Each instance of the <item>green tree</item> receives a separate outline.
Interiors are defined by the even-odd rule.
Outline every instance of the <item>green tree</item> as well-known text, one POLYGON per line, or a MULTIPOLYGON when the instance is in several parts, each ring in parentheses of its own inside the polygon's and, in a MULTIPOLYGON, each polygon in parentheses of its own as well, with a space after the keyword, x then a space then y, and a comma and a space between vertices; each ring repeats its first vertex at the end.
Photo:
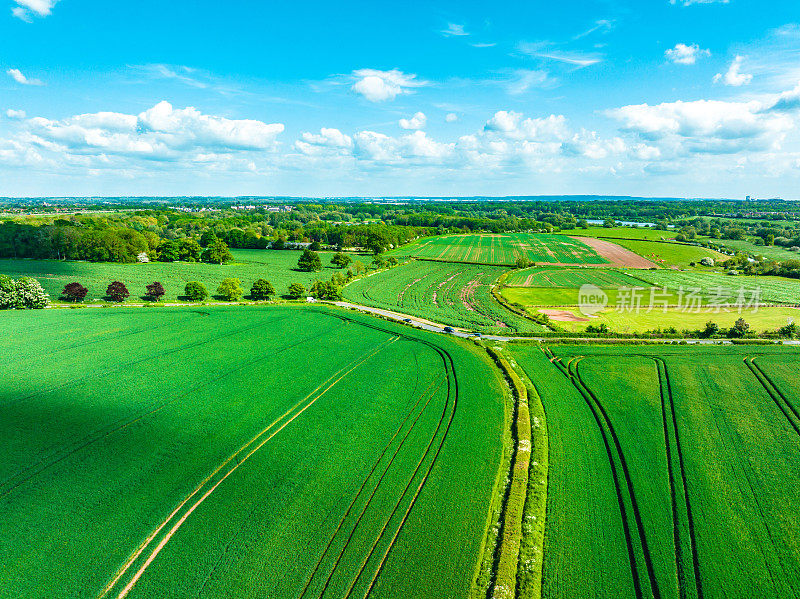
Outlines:
POLYGON ((321 250, 321 246, 320 242, 315 240, 316 241, 311 242, 308 249, 312 250, 313 251, 319 251, 321 250))
POLYGON ((532 261, 526 256, 521 256, 516 259, 515 265, 517 269, 522 269, 527 268, 533 265, 532 261))
POLYGON ((259 277, 251 286, 250 296, 252 300, 268 300, 276 294, 274 287, 269 281, 259 277))
POLYGON ((320 259, 319 254, 309 249, 305 249, 298 260, 298 269, 302 271, 311 272, 316 272, 322 270, 321 260, 320 259))
POLYGON ((203 250, 199 243, 193 238, 183 238, 179 244, 179 258, 181 261, 192 262, 198 262, 201 258, 203 250))
POLYGON ((289 286, 288 290, 288 294, 290 298, 294 299, 298 299, 303 296, 305 292, 305 288, 302 284, 298 283, 294 283, 289 286))
POLYGON ((331 259, 331 264, 341 269, 345 268, 351 263, 352 259, 347 255, 341 252, 337 252, 331 259))
POLYGON ((185 285, 184 295, 191 301, 202 301, 208 297, 208 293, 204 285, 197 281, 190 281, 185 285))
POLYGON ((719 334, 719 325, 712 321, 708 321, 705 326, 705 328, 702 333, 702 337, 709 338, 719 334))
POLYGON ((734 324, 729 331, 729 336, 736 338, 741 338, 745 336, 749 332, 750 326, 744 319, 740 317, 734 324))
POLYGON ((179 260, 180 256, 178 243, 172 240, 163 240, 157 249, 158 253, 158 261, 165 262, 171 262, 179 260))
POLYGON ((355 260, 357 261, 354 261, 352 267, 355 274, 358 275, 362 274, 365 272, 365 268, 364 264, 359 260, 355 260))
POLYGON ((227 243, 215 238, 203 252, 201 258, 203 262, 215 264, 223 264, 232 261, 233 257, 228 248, 227 243))
POLYGON ((10 277, 8 275, 0 274, 0 309, 7 309, 14 308, 16 303, 15 291, 16 287, 14 280, 10 277))
POLYGON ((341 291, 334 281, 318 281, 320 280, 314 282, 309 293, 315 298, 325 300, 334 300, 341 299, 341 291))
POLYGON ((220 284, 217 289, 217 294, 227 301, 237 301, 242 297, 243 291, 241 285, 241 281, 237 278, 225 278, 220 284))
POLYGON ((29 277, 23 277, 16 281, 14 294, 15 298, 15 304, 18 309, 41 309, 46 307, 50 304, 49 296, 44 290, 36 279, 29 277))

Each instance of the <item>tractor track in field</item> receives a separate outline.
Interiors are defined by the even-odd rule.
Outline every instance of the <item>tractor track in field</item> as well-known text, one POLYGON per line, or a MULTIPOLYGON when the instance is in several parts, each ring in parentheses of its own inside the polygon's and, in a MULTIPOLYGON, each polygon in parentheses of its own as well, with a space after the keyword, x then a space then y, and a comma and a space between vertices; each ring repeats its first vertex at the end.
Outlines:
POLYGON ((668 467, 673 509, 673 518, 674 538, 680 595, 682 599, 687 596, 682 561, 682 545, 680 541, 680 532, 677 511, 677 499, 675 491, 675 479, 671 457, 669 425, 673 433, 683 491, 683 499, 686 513, 695 586, 695 596, 699 599, 703 599, 703 593, 693 515, 688 490, 688 480, 686 475, 685 466, 671 384, 666 363, 661 357, 649 357, 656 362, 660 383, 666 448, 667 448, 668 467), (665 407, 665 399, 669 404, 669 412, 665 407))
POLYGON ((645 595, 642 589, 642 583, 637 562, 630 522, 625 502, 624 495, 628 496, 643 558, 652 596, 656 599, 660 599, 660 592, 658 587, 638 505, 636 501, 631 479, 618 437, 604 408, 592 391, 585 384, 578 371, 577 364, 583 357, 572 357, 565 368, 559 357, 554 362, 573 384, 582 396, 591 410, 602 436, 611 468, 627 546, 635 594, 638 599, 643 599, 645 595), (619 468, 622 472, 621 476, 614 459, 615 453, 619 462, 619 468), (620 476, 624 478, 626 488, 624 492, 620 476))
POLYGON ((156 538, 193 498, 204 489, 209 482, 229 464, 235 460, 235 464, 194 503, 177 521, 156 546, 125 587, 116 595, 117 599, 124 599, 132 589, 163 548, 195 510, 234 472, 271 439, 309 408, 321 397, 344 377, 390 344, 395 342, 401 336, 396 335, 382 342, 330 376, 305 397, 296 403, 224 461, 194 489, 137 549, 98 595, 98 599, 108 596, 133 565, 142 555, 156 538), (260 439, 285 419, 289 418, 265 439, 260 439), (257 442, 254 449, 246 451, 257 442), (247 451, 243 458, 238 457, 247 451), (289 417, 295 411, 294 415, 289 417))
POLYGON ((790 425, 799 436, 800 434, 800 415, 791 403, 780 390, 774 382, 755 361, 755 357, 752 358, 744 357, 744 363, 753 374, 785 417, 790 425))
MULTIPOLYGON (((332 579, 336 570, 356 531, 379 488, 409 436, 415 428, 417 423, 424 413, 433 398, 441 387, 442 382, 440 381, 428 398, 423 407, 419 412, 406 433, 400 441, 356 519, 350 533, 335 560, 332 568, 318 596, 320 597, 324 594, 332 579)), ((305 595, 330 548, 362 492, 365 488, 369 480, 393 442, 430 389, 435 381, 432 381, 431 385, 421 394, 417 402, 388 443, 350 504, 326 546, 312 573, 298 598, 302 599, 305 595)))
MULTIPOLYGON (((208 379, 173 398, 157 404, 151 404, 143 411, 136 412, 132 418, 119 420, 93 432, 75 441, 65 448, 55 452, 15 473, 0 484, 0 498, 4 497, 26 482, 92 444, 102 440, 123 429, 158 412, 170 404, 180 400, 197 390, 222 379, 238 371, 325 335, 332 332, 333 328, 272 351, 269 356, 254 358, 226 371, 219 375, 208 379), (11 481, 27 473, 28 475, 8 487, 11 481)), ((211 343, 215 338, 206 341, 211 343)))

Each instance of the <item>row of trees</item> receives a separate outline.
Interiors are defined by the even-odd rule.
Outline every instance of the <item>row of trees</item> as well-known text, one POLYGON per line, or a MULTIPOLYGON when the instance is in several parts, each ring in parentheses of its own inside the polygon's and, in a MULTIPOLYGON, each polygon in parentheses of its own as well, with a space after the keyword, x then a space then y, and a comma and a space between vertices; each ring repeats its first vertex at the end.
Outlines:
POLYGON ((15 280, 6 275, 0 275, 0 309, 42 309, 49 305, 49 296, 36 279, 29 277, 25 277, 15 280))

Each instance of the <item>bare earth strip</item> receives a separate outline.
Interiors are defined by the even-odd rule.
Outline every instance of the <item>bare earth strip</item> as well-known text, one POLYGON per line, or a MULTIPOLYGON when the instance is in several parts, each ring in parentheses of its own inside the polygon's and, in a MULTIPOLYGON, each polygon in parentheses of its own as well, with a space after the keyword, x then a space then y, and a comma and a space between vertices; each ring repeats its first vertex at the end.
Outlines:
POLYGON ((571 238, 584 243, 596 251, 601 256, 609 261, 612 265, 626 267, 642 269, 657 268, 656 264, 638 255, 631 251, 611 242, 595 238, 581 237, 573 237, 571 238))
POLYGON ((550 317, 550 320, 562 322, 586 322, 590 320, 587 318, 580 317, 571 312, 565 310, 549 309, 540 309, 539 312, 545 314, 550 317))

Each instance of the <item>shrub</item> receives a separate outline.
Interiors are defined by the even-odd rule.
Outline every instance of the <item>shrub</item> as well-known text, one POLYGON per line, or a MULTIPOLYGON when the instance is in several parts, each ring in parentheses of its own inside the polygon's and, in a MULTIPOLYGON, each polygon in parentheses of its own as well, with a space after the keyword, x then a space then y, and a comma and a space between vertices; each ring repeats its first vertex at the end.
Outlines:
POLYGON ((21 277, 15 284, 15 289, 14 293, 15 299, 15 307, 19 309, 41 309, 49 305, 49 296, 44 290, 36 279, 29 277, 21 277))
POLYGON ((123 282, 117 281, 113 281, 108 287, 106 292, 106 296, 110 298, 116 302, 121 302, 125 300, 130 294, 123 282))
POLYGON ((288 294, 290 298, 294 299, 298 299, 304 295, 305 291, 305 287, 301 284, 297 283, 294 283, 289 286, 288 290, 288 294))
POLYGON ((62 292, 62 297, 68 301, 76 302, 80 302, 84 300, 89 290, 78 282, 73 282, 66 285, 65 286, 62 292))
POLYGON ((331 259, 331 264, 341 269, 346 268, 351 262, 351 258, 347 255, 341 252, 337 252, 331 259))
POLYGON ((202 301, 208 297, 208 293, 204 285, 197 281, 190 281, 185 285, 184 295, 191 301, 202 301))
POLYGON ((241 287, 241 281, 237 278, 225 278, 220 284, 217 289, 217 294, 227 301, 236 301, 241 298, 243 291, 241 287))
POLYGON ((161 283, 156 281, 151 284, 146 286, 146 296, 154 301, 159 301, 165 293, 165 289, 161 283))
POLYGON ((253 284, 250 293, 251 299, 256 300, 267 300, 276 293, 272 284, 268 281, 262 278, 259 278, 253 284))
POLYGON ((16 304, 15 284, 12 278, 7 275, 0 275, 0 309, 7 309, 14 308, 16 304))

